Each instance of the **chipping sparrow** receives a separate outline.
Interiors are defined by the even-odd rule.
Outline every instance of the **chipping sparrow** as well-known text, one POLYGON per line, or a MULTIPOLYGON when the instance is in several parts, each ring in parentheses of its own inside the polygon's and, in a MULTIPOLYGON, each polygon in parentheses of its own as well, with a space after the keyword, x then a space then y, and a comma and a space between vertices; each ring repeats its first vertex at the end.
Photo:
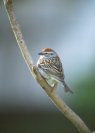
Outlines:
POLYGON ((61 61, 60 60, 60 59, 55 51, 50 48, 44 48, 46 49, 42 49, 42 50, 39 54, 40 56, 37 63, 37 68, 38 66, 39 71, 44 78, 48 81, 50 80, 52 84, 54 82, 58 82, 60 83, 64 86, 65 92, 69 92, 68 91, 72 93, 73 93, 67 85, 64 80, 64 73, 61 61))

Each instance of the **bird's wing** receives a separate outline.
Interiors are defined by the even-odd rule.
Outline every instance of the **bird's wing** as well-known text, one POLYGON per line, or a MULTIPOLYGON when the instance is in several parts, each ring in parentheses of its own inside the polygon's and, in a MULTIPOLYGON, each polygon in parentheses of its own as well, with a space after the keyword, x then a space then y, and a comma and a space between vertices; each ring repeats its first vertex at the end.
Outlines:
POLYGON ((49 59, 45 59, 41 65, 40 63, 40 66, 46 73, 51 75, 55 77, 59 80, 65 79, 64 78, 64 72, 62 66, 62 64, 58 56, 56 58, 54 57, 49 59))

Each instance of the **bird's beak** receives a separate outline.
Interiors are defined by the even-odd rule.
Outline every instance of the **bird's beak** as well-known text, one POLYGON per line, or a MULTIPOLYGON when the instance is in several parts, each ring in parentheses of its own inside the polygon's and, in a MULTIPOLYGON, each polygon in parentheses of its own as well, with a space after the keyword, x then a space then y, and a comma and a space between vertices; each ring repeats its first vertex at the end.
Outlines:
POLYGON ((42 55, 45 54, 41 52, 39 53, 38 54, 38 55, 42 55))

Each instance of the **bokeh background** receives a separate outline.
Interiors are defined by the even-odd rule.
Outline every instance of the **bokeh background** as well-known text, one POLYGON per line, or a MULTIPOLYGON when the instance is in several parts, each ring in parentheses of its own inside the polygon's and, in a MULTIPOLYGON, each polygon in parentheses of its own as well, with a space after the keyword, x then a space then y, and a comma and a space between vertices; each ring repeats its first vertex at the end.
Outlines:
MULTIPOLYGON (((21 29, 28 48, 30 52, 35 64, 38 58, 38 53, 42 48, 46 47, 50 47, 54 49, 59 55, 64 66, 65 76, 65 80, 75 93, 73 95, 64 93, 63 88, 59 86, 57 90, 59 94, 70 107, 82 118, 91 130, 95 130, 95 1, 93 0, 34 0, 20 1, 14 0, 15 13, 21 29)), ((36 82, 31 75, 22 57, 13 34, 11 29, 5 9, 1 0, 0 3, 0 133, 45 133, 63 133, 77 133, 77 131, 74 127, 59 111, 53 104, 40 86, 36 82)))

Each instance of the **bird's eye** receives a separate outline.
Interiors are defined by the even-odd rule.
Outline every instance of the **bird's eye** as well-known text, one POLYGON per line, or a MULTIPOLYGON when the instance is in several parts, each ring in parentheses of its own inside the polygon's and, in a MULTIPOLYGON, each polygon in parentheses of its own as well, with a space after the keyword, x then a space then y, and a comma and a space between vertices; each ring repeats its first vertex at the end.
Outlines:
POLYGON ((53 53, 50 54, 53 55, 53 53))
POLYGON ((44 53, 47 54, 49 53, 44 53))

